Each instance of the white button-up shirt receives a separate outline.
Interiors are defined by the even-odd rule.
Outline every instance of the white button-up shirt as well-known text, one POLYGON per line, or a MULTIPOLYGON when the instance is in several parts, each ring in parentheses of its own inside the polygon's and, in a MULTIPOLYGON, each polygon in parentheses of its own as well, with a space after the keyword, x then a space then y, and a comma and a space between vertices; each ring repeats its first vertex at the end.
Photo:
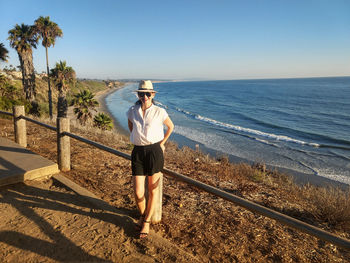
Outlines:
POLYGON ((158 142, 164 139, 164 130, 163 123, 168 117, 166 110, 157 106, 153 104, 145 111, 145 115, 143 116, 141 105, 142 104, 138 104, 133 106, 128 110, 127 115, 128 119, 133 123, 133 129, 130 136, 130 140, 134 145, 141 146, 153 144, 158 142))

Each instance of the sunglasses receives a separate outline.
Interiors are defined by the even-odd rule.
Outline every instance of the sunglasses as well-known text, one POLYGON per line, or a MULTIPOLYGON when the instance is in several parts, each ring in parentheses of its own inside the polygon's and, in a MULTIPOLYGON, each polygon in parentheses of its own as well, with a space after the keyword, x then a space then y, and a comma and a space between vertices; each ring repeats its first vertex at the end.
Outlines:
POLYGON ((138 96, 140 97, 144 97, 146 94, 147 97, 151 97, 152 93, 150 92, 138 92, 138 96))

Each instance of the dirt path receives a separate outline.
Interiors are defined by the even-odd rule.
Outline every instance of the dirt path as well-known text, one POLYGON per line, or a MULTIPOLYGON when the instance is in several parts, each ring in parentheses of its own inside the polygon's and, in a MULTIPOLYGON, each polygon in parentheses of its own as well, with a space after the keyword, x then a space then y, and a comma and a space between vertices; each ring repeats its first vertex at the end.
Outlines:
POLYGON ((196 258, 190 255, 153 233, 149 240, 141 241, 137 239, 137 234, 134 229, 134 224, 130 217, 108 211, 103 211, 95 208, 82 197, 63 187, 53 180, 43 181, 44 182, 35 181, 0 188, 0 210, 4 212, 0 213, 0 257, 2 262, 59 262, 66 261, 73 262, 186 262, 197 262, 196 258))

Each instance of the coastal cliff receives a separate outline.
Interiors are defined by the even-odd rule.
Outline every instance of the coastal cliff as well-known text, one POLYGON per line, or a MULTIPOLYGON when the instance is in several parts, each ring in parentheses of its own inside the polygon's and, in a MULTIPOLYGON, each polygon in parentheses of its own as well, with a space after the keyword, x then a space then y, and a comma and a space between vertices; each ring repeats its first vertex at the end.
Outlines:
MULTIPOLYGON (((160 224, 153 226, 156 232, 185 250, 199 257, 204 261, 272 262, 279 261, 314 262, 346 262, 350 260, 349 252, 280 224, 275 221, 248 211, 224 200, 178 182, 171 178, 165 176, 164 183, 163 218, 160 224)), ((215 159, 186 147, 179 149, 176 144, 169 142, 165 152, 166 167, 254 202, 330 231, 339 236, 350 238, 349 219, 349 193, 338 190, 308 186, 301 187, 295 184, 285 175, 272 171, 265 170, 263 166, 252 166, 245 164, 231 164, 226 157, 215 159)), ((129 213, 131 217, 137 218, 131 185, 130 162, 79 142, 72 143, 72 170, 64 174, 73 181, 86 188, 112 205, 129 213)), ((28 123, 29 149, 51 160, 56 160, 55 133, 49 133, 44 128, 28 123)), ((102 132, 91 127, 81 128, 72 126, 71 131, 85 137, 129 154, 132 148, 127 137, 114 132, 102 132)), ((9 120, 0 120, 1 135, 13 140, 13 123, 9 120)))

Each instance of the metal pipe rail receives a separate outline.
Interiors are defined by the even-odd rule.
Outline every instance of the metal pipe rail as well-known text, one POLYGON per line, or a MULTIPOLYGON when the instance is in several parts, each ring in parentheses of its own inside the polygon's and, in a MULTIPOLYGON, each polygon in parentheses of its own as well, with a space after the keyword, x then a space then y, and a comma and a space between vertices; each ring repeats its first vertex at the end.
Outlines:
POLYGON ((60 134, 68 136, 77 140, 88 144, 100 149, 116 155, 122 157, 126 159, 131 160, 131 156, 130 155, 114 149, 110 147, 104 145, 87 139, 72 133, 68 132, 63 132, 60 134))
MULTIPOLYGON (((193 179, 189 177, 178 173, 168 169, 164 168, 162 172, 179 180, 203 190, 214 195, 234 203, 251 211, 273 219, 281 223, 289 226, 323 240, 334 244, 340 247, 350 250, 350 240, 340 237, 304 222, 278 212, 255 203, 222 190, 193 179)), ((131 160, 131 156, 130 155, 119 151, 107 146, 87 139, 69 132, 62 132, 61 135, 65 135, 82 142, 86 143, 95 147, 126 159, 131 160)), ((24 116, 20 117, 24 119, 55 131, 58 129, 56 128, 24 116)), ((11 113, 0 111, 0 113, 13 116, 11 113)))
POLYGON ((57 128, 53 126, 51 126, 49 125, 38 121, 30 118, 26 116, 20 116, 21 119, 24 119, 31 122, 44 127, 54 131, 57 131, 57 128))
POLYGON ((14 114, 9 112, 3 111, 0 110, 0 114, 2 114, 10 116, 14 116, 14 114))
MULTIPOLYGON (((21 117, 20 115, 20 119, 24 119, 28 121, 32 122, 36 124, 44 127, 54 131, 57 131, 57 128, 53 126, 51 126, 49 125, 38 121, 22 115, 21 117)), ((14 116, 14 114, 9 112, 3 111, 0 110, 0 114, 2 114, 10 116, 14 116)))

